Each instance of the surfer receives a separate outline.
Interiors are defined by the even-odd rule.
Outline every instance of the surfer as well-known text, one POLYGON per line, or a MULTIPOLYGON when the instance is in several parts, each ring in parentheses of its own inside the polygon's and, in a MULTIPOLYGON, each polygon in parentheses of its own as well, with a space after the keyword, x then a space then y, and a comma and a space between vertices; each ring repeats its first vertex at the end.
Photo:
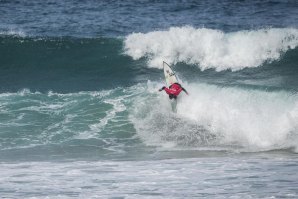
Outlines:
POLYGON ((164 91, 168 94, 170 99, 177 99, 177 96, 180 94, 182 90, 188 95, 188 92, 178 83, 173 83, 173 84, 168 87, 170 88, 168 88, 164 86, 160 89, 159 90, 159 91, 166 90, 164 91))

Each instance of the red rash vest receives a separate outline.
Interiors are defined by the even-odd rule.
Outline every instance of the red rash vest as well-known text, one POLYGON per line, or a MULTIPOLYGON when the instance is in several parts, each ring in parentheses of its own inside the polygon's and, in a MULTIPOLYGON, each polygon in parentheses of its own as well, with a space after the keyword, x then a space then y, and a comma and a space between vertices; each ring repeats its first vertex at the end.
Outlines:
POLYGON ((164 90, 165 90, 167 94, 173 94, 174 96, 178 96, 182 90, 181 86, 178 86, 180 85, 173 83, 175 84, 172 84, 171 88, 164 88, 164 90))

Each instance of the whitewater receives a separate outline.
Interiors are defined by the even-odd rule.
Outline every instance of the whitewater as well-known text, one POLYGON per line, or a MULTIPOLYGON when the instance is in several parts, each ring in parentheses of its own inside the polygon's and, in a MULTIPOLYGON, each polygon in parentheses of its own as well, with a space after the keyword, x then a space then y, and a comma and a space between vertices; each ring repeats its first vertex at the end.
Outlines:
MULTIPOLYGON (((3 197, 47 198, 98 197, 158 198, 209 197, 222 198, 222 194, 250 197, 286 196, 292 198, 297 196, 295 189, 297 176, 293 174, 297 164, 298 118, 297 71, 294 67, 296 63, 297 45, 296 29, 274 29, 250 31, 249 35, 253 35, 257 38, 265 34, 270 47, 266 48, 257 39, 253 45, 256 50, 233 57, 235 52, 245 52, 249 50, 245 45, 236 51, 224 38, 229 38, 235 35, 245 42, 253 43, 246 32, 225 33, 218 45, 225 46, 223 52, 218 54, 218 63, 205 68, 206 60, 215 55, 210 51, 200 54, 192 54, 187 52, 202 52, 194 49, 201 40, 196 37, 189 41, 193 46, 180 46, 180 41, 172 40, 165 43, 170 48, 162 48, 151 41, 158 40, 157 33, 169 38, 173 30, 184 31, 190 29, 195 34, 213 30, 182 27, 159 32, 131 34, 122 39, 97 38, 93 39, 63 38, 38 39, 16 34, 2 36, 2 52, 8 48, 21 53, 18 60, 9 60, 10 53, 6 51, 8 58, 3 63, 11 63, 11 68, 1 68, 11 74, 2 75, 2 91, 0 95, 1 121, 0 125, 1 139, 0 149, 1 172, 5 174, 2 180, 3 197), (183 94, 178 98, 177 113, 173 112, 167 95, 158 91, 165 83, 157 60, 164 59, 171 62, 184 87, 189 91, 189 96, 183 94), (75 56, 78 52, 86 54, 94 52, 96 48, 106 56, 99 56, 96 61, 89 55, 78 63, 75 56), (37 71, 33 60, 44 60, 45 53, 47 64, 37 71), (137 35, 144 45, 130 45, 134 42, 137 35), (238 60, 252 60, 252 67, 242 62, 238 60), (119 80, 108 79, 112 71, 119 80), (272 191, 279 186, 283 187, 281 192, 272 191), (280 73, 285 69, 291 69, 292 73, 280 73), (77 183, 65 183, 77 179, 82 179, 77 183), (225 61, 226 55, 236 62, 225 61), (164 49, 164 52, 156 52, 152 49, 164 49), (281 174, 271 177, 273 171, 281 174), (62 60, 57 60, 57 55, 62 55, 62 60), (65 63, 65 57, 73 61, 65 63), (242 185, 235 188, 240 179, 242 185), (103 67, 97 67, 98 62, 102 63, 103 67), (82 68, 79 63, 86 63, 82 68), (270 181, 270 186, 264 187, 270 181)), ((186 39, 190 38, 188 34, 178 34, 186 39)))
POLYGON ((55 1, 0 1, 0 58, 0 198, 211 198, 298 198, 298 172, 298 50, 297 3, 293 1, 219 1, 197 2, 188 0, 167 2, 147 1, 55 1), (191 95, 181 94, 177 100, 177 112, 172 111, 171 102, 166 93, 158 91, 165 83, 162 67, 163 60, 169 63, 176 73, 182 85, 191 95))
POLYGON ((160 63, 164 60, 172 64, 180 62, 197 65, 203 70, 214 68, 218 71, 229 69, 233 71, 240 70, 247 67, 257 67, 267 62, 271 62, 280 58, 286 51, 297 48, 298 42, 298 30, 293 28, 283 29, 272 28, 255 30, 249 30, 225 33, 223 31, 203 28, 196 29, 192 27, 174 27, 164 31, 156 31, 148 33, 135 33, 128 36, 125 41, 126 53, 136 59, 143 57, 149 57, 149 66, 154 67, 161 67, 160 63))
POLYGON ((297 148, 297 96, 286 92, 247 91, 236 88, 224 88, 213 85, 186 83, 190 96, 184 96, 178 103, 177 113, 173 113, 167 96, 158 94, 157 90, 162 82, 148 82, 130 87, 107 90, 63 94, 51 92, 43 93, 24 90, 17 93, 5 93, 0 95, 1 105, 1 170, 2 174, 1 183, 3 197, 48 198, 99 197, 158 198, 182 198, 186 195, 192 197, 207 197, 222 198, 222 195, 234 195, 248 197, 296 197, 297 177, 295 173, 297 162, 296 156, 297 148), (280 192, 274 189, 279 186, 280 192))

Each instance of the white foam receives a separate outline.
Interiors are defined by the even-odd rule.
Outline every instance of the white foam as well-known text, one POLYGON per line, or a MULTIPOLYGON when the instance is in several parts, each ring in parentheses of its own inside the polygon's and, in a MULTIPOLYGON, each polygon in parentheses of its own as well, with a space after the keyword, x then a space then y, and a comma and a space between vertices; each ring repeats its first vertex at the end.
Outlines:
POLYGON ((99 123, 94 124, 90 125, 89 126, 92 131, 96 132, 100 132, 108 123, 110 121, 115 118, 115 117, 117 113, 125 111, 126 109, 125 105, 122 103, 121 99, 107 99, 109 100, 105 100, 104 102, 113 106, 114 107, 110 110, 106 111, 106 115, 105 117, 100 119, 99 123))
POLYGON ((74 93, 58 93, 51 91, 48 92, 48 96, 50 97, 54 96, 61 97, 72 97, 85 96, 83 95, 95 97, 99 99, 100 99, 107 96, 111 94, 113 90, 102 90, 100 91, 82 91, 74 93))
POLYGON ((131 115, 131 119, 136 129, 139 136, 147 145, 164 146, 168 147, 170 142, 172 147, 181 146, 192 147, 217 146, 218 144, 224 146, 231 146, 231 145, 243 147, 247 151, 253 151, 268 150, 294 147, 298 148, 297 142, 298 138, 298 95, 285 92, 270 92, 254 90, 245 90, 237 88, 224 88, 212 85, 200 84, 185 84, 185 88, 190 92, 190 96, 183 95, 179 100, 177 108, 177 114, 172 112, 167 95, 163 93, 157 93, 158 86, 155 89, 158 97, 150 96, 146 99, 141 96, 135 99, 134 108, 131 115), (145 105, 142 101, 146 101, 145 105))
POLYGON ((220 88, 215 86, 205 85, 188 85, 189 89, 192 94, 191 97, 183 97, 178 108, 178 113, 184 117, 197 121, 210 131, 222 135, 223 139, 222 141, 228 143, 237 143, 248 148, 259 150, 262 149, 273 149, 276 147, 288 147, 289 142, 288 137, 292 132, 297 135, 298 119, 298 96, 283 92, 271 92, 242 90, 235 88, 220 88))
POLYGON ((20 30, 16 30, 10 29, 11 30, 4 31, 0 31, 0 35, 16 36, 21 37, 25 37, 28 35, 24 34, 26 33, 20 30))
POLYGON ((147 57, 149 61, 149 67, 162 68, 162 61, 166 61, 171 64, 182 62, 189 64, 195 64, 203 70, 213 68, 218 71, 229 69, 233 71, 242 69, 246 67, 256 67, 261 66, 264 62, 268 62, 279 59, 283 53, 298 46, 298 29, 290 28, 272 28, 246 31, 242 31, 227 33, 217 30, 202 28, 197 29, 188 26, 186 27, 173 27, 165 31, 155 31, 147 33, 134 33, 127 36, 124 42, 125 46, 125 53, 135 59, 139 59, 143 57, 147 57))
POLYGON ((187 158, 175 159, 171 158, 163 160, 129 161, 113 161, 109 160, 101 161, 55 161, 47 162, 43 161, 37 162, 24 161, 2 162, 0 168, 1 176, 0 180, 1 194, 1 198, 42 198, 46 199, 51 198, 127 198, 131 199, 148 198, 156 198, 160 199, 167 198, 223 198, 224 195, 227 198, 271 198, 286 196, 296 198, 297 194, 297 162, 295 158, 287 158, 279 159, 275 157, 263 159, 246 156, 233 158, 229 157, 221 158, 187 158), (262 185, 262 189, 258 188, 262 185))
POLYGON ((148 82, 148 85, 142 87, 143 91, 140 95, 134 97, 133 101, 133 105, 130 110, 130 119, 134 125, 137 132, 137 136, 142 139, 145 144, 149 146, 159 146, 167 149, 171 148, 175 148, 181 144, 185 146, 190 139, 184 138, 180 140, 178 139, 185 135, 189 137, 193 135, 185 128, 192 128, 193 124, 190 122, 178 117, 177 114, 173 113, 167 96, 162 94, 157 91, 160 88, 159 84, 148 82))

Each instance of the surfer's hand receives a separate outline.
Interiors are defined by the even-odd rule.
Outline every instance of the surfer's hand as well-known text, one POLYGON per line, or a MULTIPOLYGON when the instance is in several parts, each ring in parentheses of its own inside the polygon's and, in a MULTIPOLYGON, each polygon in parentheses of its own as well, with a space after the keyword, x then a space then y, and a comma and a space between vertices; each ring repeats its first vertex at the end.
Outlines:
POLYGON ((162 87, 162 88, 158 90, 160 91, 164 90, 164 88, 166 87, 162 87))

